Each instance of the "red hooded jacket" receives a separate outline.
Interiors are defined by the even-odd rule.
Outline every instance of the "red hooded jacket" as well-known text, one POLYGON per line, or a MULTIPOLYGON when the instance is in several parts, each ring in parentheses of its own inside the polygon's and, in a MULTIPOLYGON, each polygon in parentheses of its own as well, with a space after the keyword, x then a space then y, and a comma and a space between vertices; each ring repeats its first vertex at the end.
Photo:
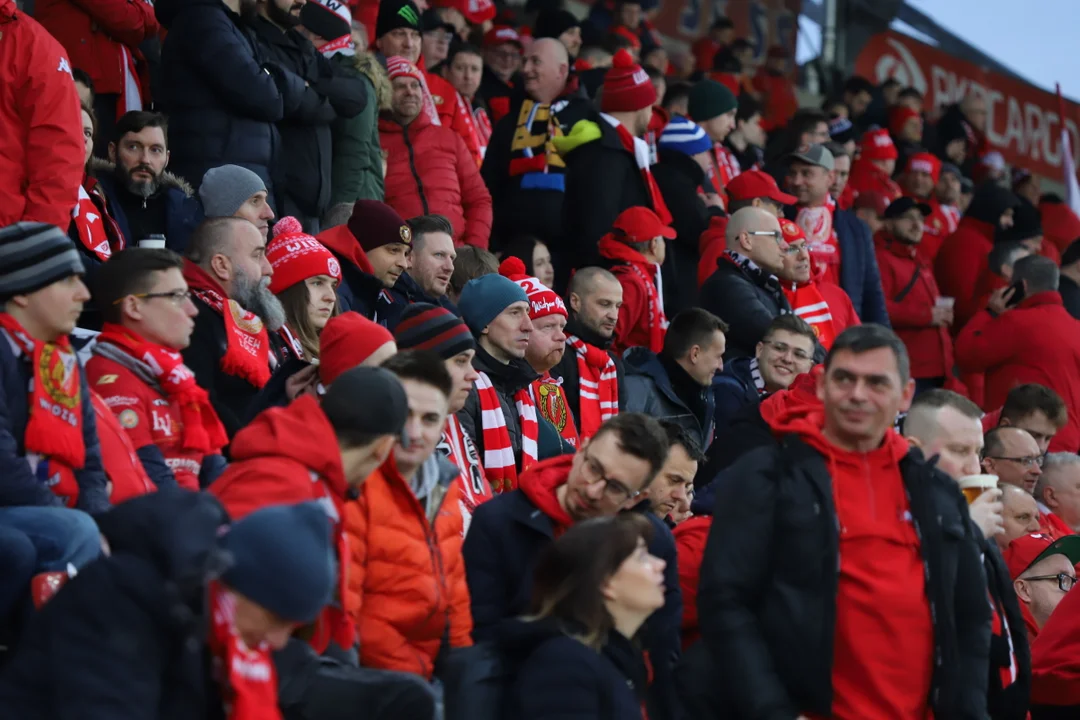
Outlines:
POLYGON ((988 267, 988 257, 993 248, 994 225, 968 216, 961 218, 958 229, 943 241, 934 262, 934 272, 938 287, 944 296, 956 298, 958 303, 954 308, 954 329, 959 331, 971 318, 963 313, 962 299, 974 297, 979 277, 988 267))
POLYGON ((487 249, 492 225, 492 203, 491 196, 480 175, 477 165, 461 137, 450 128, 433 124, 423 111, 406 128, 391 119, 379 118, 380 145, 388 154, 385 184, 385 202, 405 218, 434 213, 443 215, 453 224, 456 246, 469 245, 487 249))
POLYGON ((1074 240, 1080 237, 1080 218, 1065 203, 1054 203, 1042 202, 1039 207, 1044 235, 1044 244, 1052 244, 1062 255, 1074 240))
POLYGON ((962 370, 986 373, 984 409, 1003 407, 1008 391, 1020 384, 1037 383, 1053 389, 1063 400, 1068 412, 1069 422, 1053 439, 1050 450, 1074 452, 1080 451, 1080 427, 1077 420, 1080 409, 1080 321, 1073 318, 1064 307, 1059 293, 1050 291, 1035 294, 1021 302, 1016 308, 995 317, 985 310, 979 312, 962 331, 956 341, 956 359, 962 370))
POLYGON ((709 530, 713 520, 710 515, 690 518, 676 526, 673 532, 677 551, 679 581, 683 604, 682 631, 682 646, 684 650, 700 638, 696 598, 700 577, 700 571, 709 530))
POLYGON ((900 197, 903 193, 899 185, 881 169, 870 161, 865 159, 857 159, 852 166, 848 184, 856 194, 868 192, 879 192, 891 201, 900 197))
MULTIPOLYGON (((615 263, 612 270, 623 289, 623 302, 620 308, 614 336, 613 348, 614 352, 621 352, 628 348, 638 346, 646 347, 655 352, 660 351, 666 329, 657 307, 652 314, 649 307, 650 288, 648 278, 655 278, 657 267, 646 260, 638 251, 606 234, 599 240, 598 249, 600 256, 615 263), (626 266, 633 266, 640 270, 640 275, 626 266), (656 347, 658 338, 660 347, 656 347)), ((659 301, 659 292, 654 284, 651 289, 659 301)))
POLYGON ((1069 593, 1065 595, 1031 646, 1032 672, 1031 704, 1065 706, 1080 705, 1080 593, 1069 593))
POLYGON ((321 654, 333 639, 346 650, 356 644, 356 629, 347 612, 345 594, 349 586, 349 555, 344 526, 344 503, 348 489, 334 430, 313 396, 305 395, 295 400, 287 407, 270 409, 260 414, 234 437, 230 446, 231 464, 208 490, 221 501, 234 521, 264 507, 314 501, 322 505, 334 526, 339 574, 337 602, 326 608, 316 621, 314 632, 309 641, 316 652, 321 654), (306 441, 318 437, 318 442, 306 441))

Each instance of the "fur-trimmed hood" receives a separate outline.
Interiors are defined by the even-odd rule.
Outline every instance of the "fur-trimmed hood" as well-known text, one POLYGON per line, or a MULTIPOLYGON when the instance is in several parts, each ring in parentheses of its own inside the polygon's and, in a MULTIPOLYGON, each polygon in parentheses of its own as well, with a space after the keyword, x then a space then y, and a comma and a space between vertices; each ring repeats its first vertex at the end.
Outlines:
MULTIPOLYGON (((170 188, 177 189, 184 193, 186 197, 194 197, 195 191, 193 187, 186 181, 182 178, 167 171, 167 170, 161 174, 161 188, 166 189, 170 188)), ((112 176, 115 170, 115 163, 96 157, 92 157, 90 161, 89 174, 95 177, 100 177, 104 175, 112 176)))
POLYGON ((358 52, 355 58, 356 68, 371 81, 374 87, 379 111, 389 110, 391 102, 391 88, 389 79, 386 71, 373 53, 358 52))

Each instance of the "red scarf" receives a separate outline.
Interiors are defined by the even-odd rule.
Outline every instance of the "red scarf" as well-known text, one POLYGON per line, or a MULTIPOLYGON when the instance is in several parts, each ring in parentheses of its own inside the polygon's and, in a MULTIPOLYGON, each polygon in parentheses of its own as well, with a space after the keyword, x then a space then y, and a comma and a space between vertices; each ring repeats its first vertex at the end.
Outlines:
POLYGON ((48 464, 48 483, 55 494, 64 499, 67 507, 74 507, 78 497, 79 490, 74 471, 84 467, 86 453, 82 424, 82 404, 79 362, 67 336, 62 336, 54 342, 43 342, 31 337, 12 315, 0 312, 0 328, 6 331, 20 351, 30 358, 33 375, 29 393, 29 418, 23 441, 26 453, 40 455, 48 464))
POLYGON ((549 371, 529 385, 534 403, 541 417, 553 425, 563 439, 576 448, 578 444, 578 434, 575 420, 567 402, 565 392, 561 386, 561 380, 557 381, 551 376, 549 371))
POLYGON ((824 279, 840 285, 840 265, 841 261, 839 244, 833 221, 836 204, 830 195, 824 205, 817 207, 797 206, 795 222, 803 231, 807 240, 807 246, 813 262, 811 266, 814 280, 824 279))
POLYGON ((555 538, 559 536, 573 524, 573 520, 558 501, 557 488, 565 484, 571 471, 574 455, 563 455, 538 463, 521 475, 520 488, 527 498, 553 522, 555 538))
POLYGON ((269 647, 264 644, 257 648, 248 648, 235 629, 235 597, 215 581, 209 586, 211 627, 208 645, 213 662, 213 677, 220 690, 227 720, 281 720, 281 715, 278 706, 276 674, 269 647))
POLYGON ((618 395, 617 368, 610 355, 601 349, 585 343, 578 337, 569 335, 566 342, 575 350, 579 375, 579 435, 581 439, 587 439, 594 435, 601 424, 619 412, 618 395))
POLYGON ((647 293, 648 329, 649 336, 648 349, 656 354, 662 350, 667 324, 655 279, 656 266, 648 261, 638 252, 625 243, 618 240, 610 233, 601 238, 598 244, 598 251, 602 257, 622 263, 611 268, 612 273, 616 275, 625 274, 635 275, 642 280, 647 293))
POLYGON ((459 468, 459 485, 462 490, 461 500, 470 518, 478 505, 493 497, 492 489, 484 475, 484 468, 480 463, 479 456, 471 439, 463 429, 455 414, 450 414, 440 442, 440 449, 447 453, 448 457, 459 468))
MULTIPOLYGON (((491 424, 484 423, 482 430, 484 453, 483 464, 487 478, 495 494, 511 490, 517 487, 518 476, 513 449, 498 394, 486 373, 480 372, 475 384, 483 417, 491 418, 491 424)), ((515 393, 514 398, 518 410, 521 429, 522 457, 522 471, 527 469, 538 460, 537 442, 539 430, 535 407, 527 386, 526 387, 515 393)))
POLYGON ((622 145, 635 159, 651 199, 650 203, 654 211, 664 225, 671 225, 672 217, 652 174, 649 168, 647 153, 645 158, 640 157, 636 149, 635 139, 626 127, 620 123, 616 123, 615 128, 622 145))
POLYGON ((183 275, 194 295, 220 315, 224 321, 227 344, 226 351, 220 362, 221 371, 246 380, 258 388, 263 388, 270 378, 269 359, 269 338, 261 319, 253 313, 243 308, 235 301, 228 298, 218 282, 197 265, 185 260, 183 275), (227 303, 229 312, 224 312, 227 303))
POLYGON ((804 284, 785 284, 783 288, 784 293, 795 315, 807 322, 813 329, 819 341, 827 352, 838 334, 828 304, 812 280, 804 284))
POLYGON ((97 341, 112 344, 148 367, 168 398, 179 406, 183 425, 182 447, 187 450, 208 454, 217 454, 228 442, 226 432, 210 402, 207 391, 197 385, 194 375, 184 363, 180 353, 147 341, 132 331, 116 324, 105 323, 97 341))
POLYGON ((78 190, 78 200, 72 212, 73 223, 75 224, 80 242, 87 251, 103 262, 109 259, 112 253, 123 249, 124 243, 121 235, 115 247, 110 242, 105 222, 109 220, 97 206, 85 187, 80 186, 78 190))

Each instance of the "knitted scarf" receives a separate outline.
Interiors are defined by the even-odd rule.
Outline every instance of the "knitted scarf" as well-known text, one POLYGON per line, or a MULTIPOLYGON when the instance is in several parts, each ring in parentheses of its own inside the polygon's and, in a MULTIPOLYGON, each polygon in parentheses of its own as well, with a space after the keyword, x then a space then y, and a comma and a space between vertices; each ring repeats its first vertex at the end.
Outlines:
POLYGON ((210 403, 207 391, 199 387, 191 370, 184 364, 181 354, 163 346, 151 343, 132 331, 116 324, 106 322, 95 346, 95 352, 101 355, 100 348, 107 344, 114 346, 147 367, 153 374, 158 384, 170 400, 179 406, 183 426, 182 447, 187 450, 209 454, 216 454, 229 442, 224 428, 210 403))
POLYGON ((764 395, 766 392, 765 382, 760 370, 760 365, 758 359, 755 357, 750 360, 749 368, 751 374, 751 378, 757 391, 758 395, 764 395))
POLYGON ((93 199, 84 186, 80 186, 78 190, 78 200, 72 211, 72 218, 77 230, 79 242, 91 254, 95 256, 102 262, 108 260, 112 253, 123 249, 123 238, 121 234, 116 248, 110 243, 106 225, 108 219, 96 205, 93 199))
POLYGON ((219 283, 211 277, 200 267, 189 261, 185 261, 183 275, 193 294, 223 318, 227 344, 226 351, 220 362, 220 369, 227 374, 242 378, 258 388, 264 387, 270 378, 269 357, 269 337, 261 319, 256 315, 240 306, 236 301, 228 298, 219 283))
POLYGON ((813 262, 811 267, 816 279, 828 278, 832 281, 839 283, 839 267, 840 263, 838 238, 833 224, 834 212, 837 205, 830 195, 824 205, 818 207, 798 206, 794 222, 803 230, 807 240, 807 246, 813 262))
POLYGON ((281 717, 277 701, 277 681, 275 667, 268 645, 248 649, 237 632, 235 625, 235 597, 213 580, 209 586, 210 622, 208 648, 218 675, 217 680, 221 688, 228 720, 256 720, 281 717))
POLYGON ((6 332, 20 356, 25 353, 30 361, 33 375, 28 389, 29 401, 29 417, 23 441, 26 453, 39 456, 48 463, 45 476, 53 492, 64 500, 67 507, 74 507, 79 493, 74 471, 84 466, 86 454, 82 424, 82 404, 79 361, 67 335, 52 342, 43 342, 31 337, 14 317, 7 313, 0 312, 0 328, 6 332))
POLYGON ((520 109, 511 145, 509 176, 521 177, 521 189, 544 189, 565 192, 565 163, 556 150, 553 138, 562 137, 562 131, 549 105, 526 100, 520 109))
POLYGON ((615 363, 608 353, 601 349, 587 344, 576 336, 569 335, 566 342, 575 350, 579 375, 579 437, 584 440, 590 438, 604 422, 618 413, 619 405, 617 371, 615 363))
MULTIPOLYGON (((617 276, 627 274, 637 276, 642 282, 647 292, 647 310, 648 350, 658 354, 662 349, 668 323, 662 305, 661 294, 656 284, 656 279, 659 275, 656 265, 647 261, 640 253, 625 243, 618 240, 610 233, 601 238, 598 244, 598 249, 601 256, 619 263, 611 268, 611 272, 617 276)), ((627 340, 620 337, 621 342, 627 340)))
MULTIPOLYGON (((498 394, 486 373, 480 372, 475 384, 478 392, 483 424, 482 433, 484 451, 483 464, 486 476, 494 492, 499 493, 516 489, 518 476, 514 453, 498 394)), ((521 429, 522 459, 522 472, 537 461, 539 428, 534 404, 529 392, 529 388, 525 387, 515 393, 514 400, 518 410, 521 429)))
POLYGON ((812 281, 801 285, 796 284, 786 285, 782 289, 795 314, 809 324, 814 330, 818 340, 825 349, 829 350, 837 334, 833 319, 827 303, 814 282, 812 281))
POLYGON ((614 128, 624 148, 633 155, 642 177, 644 183, 650 196, 650 204, 655 213, 664 225, 671 225, 672 217, 650 169, 648 145, 643 141, 637 141, 625 126, 609 115, 601 113, 601 117, 614 128))

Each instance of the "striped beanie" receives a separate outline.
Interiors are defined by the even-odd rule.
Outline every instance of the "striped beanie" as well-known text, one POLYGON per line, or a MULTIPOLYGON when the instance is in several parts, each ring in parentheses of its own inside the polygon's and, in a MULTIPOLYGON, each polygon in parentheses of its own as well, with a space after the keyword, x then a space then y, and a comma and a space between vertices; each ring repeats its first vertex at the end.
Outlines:
POLYGON ((690 156, 709 151, 712 146, 712 142, 703 128, 687 118, 675 115, 664 129, 657 143, 659 148, 677 151, 690 156))
POLYGON ((414 303, 407 307, 394 330, 394 335, 398 348, 403 351, 413 349, 434 351, 446 360, 470 349, 475 349, 475 341, 469 329, 461 319, 443 307, 425 303, 414 303))
POLYGON ((16 295, 27 295, 73 275, 82 275, 85 271, 80 255, 74 244, 65 233, 53 225, 37 222, 19 222, 0 229, 0 303, 16 295))

